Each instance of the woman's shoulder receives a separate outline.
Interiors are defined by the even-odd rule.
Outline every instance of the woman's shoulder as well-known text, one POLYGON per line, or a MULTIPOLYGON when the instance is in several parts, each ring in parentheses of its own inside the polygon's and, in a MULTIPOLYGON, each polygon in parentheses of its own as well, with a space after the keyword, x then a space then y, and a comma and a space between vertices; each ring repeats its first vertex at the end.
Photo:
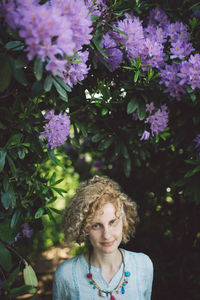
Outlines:
POLYGON ((127 261, 134 260, 137 264, 138 265, 141 267, 145 267, 145 269, 153 269, 153 265, 152 261, 148 255, 142 252, 134 252, 126 250, 124 250, 125 252, 125 256, 127 259, 127 261))
POLYGON ((61 263, 57 268, 55 273, 55 277, 59 278, 63 276, 65 273, 65 275, 71 273, 73 266, 74 263, 78 260, 79 256, 74 256, 76 257, 69 258, 61 263))

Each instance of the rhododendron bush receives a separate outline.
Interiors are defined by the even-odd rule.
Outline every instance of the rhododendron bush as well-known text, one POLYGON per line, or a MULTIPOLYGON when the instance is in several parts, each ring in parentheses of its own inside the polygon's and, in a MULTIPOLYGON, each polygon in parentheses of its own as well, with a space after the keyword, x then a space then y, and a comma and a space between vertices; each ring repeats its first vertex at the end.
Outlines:
MULTIPOLYGON (((42 216, 47 214, 53 222, 56 211, 53 205, 57 198, 56 193, 63 196, 67 191, 56 187, 62 180, 57 178, 55 174, 49 179, 41 174, 41 165, 49 160, 66 171, 67 165, 66 161, 72 151, 76 152, 76 159, 70 157, 76 169, 81 172, 79 163, 86 153, 90 153, 91 165, 87 170, 88 176, 96 172, 109 175, 121 182, 124 186, 129 182, 143 182, 147 193, 153 193, 157 178, 162 188, 161 195, 166 196, 166 188, 170 187, 177 199, 199 207, 200 201, 199 177, 200 171, 200 64, 200 5, 194 1, 185 0, 183 6, 173 7, 173 1, 162 4, 152 1, 54 0, 48 1, 26 0, 1 0, 0 5, 0 61, 1 65, 0 72, 0 170, 1 182, 0 239, 0 290, 4 297, 10 299, 29 293, 37 297, 37 278, 30 264, 20 252, 21 245, 33 238, 42 227, 42 216), (16 288, 15 283, 20 270, 24 272, 24 285, 16 288)), ((196 246, 200 237, 195 233, 193 242, 196 246)))

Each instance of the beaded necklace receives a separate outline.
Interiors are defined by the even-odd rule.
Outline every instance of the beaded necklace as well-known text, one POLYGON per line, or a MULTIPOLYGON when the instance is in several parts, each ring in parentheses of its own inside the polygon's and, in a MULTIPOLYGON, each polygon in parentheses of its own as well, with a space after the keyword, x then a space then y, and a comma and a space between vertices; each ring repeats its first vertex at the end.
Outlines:
POLYGON ((94 280, 91 271, 91 254, 89 251, 89 274, 88 272, 87 277, 89 280, 91 286, 92 284, 93 288, 98 290, 98 295, 104 298, 110 296, 110 300, 116 300, 116 299, 113 294, 114 292, 118 295, 121 290, 121 294, 125 294, 125 287, 128 283, 128 282, 127 278, 130 277, 131 273, 126 271, 125 270, 125 266, 124 257, 122 252, 120 248, 119 250, 122 257, 123 269, 122 275, 119 282, 115 288, 114 289, 110 291, 102 290, 94 280))

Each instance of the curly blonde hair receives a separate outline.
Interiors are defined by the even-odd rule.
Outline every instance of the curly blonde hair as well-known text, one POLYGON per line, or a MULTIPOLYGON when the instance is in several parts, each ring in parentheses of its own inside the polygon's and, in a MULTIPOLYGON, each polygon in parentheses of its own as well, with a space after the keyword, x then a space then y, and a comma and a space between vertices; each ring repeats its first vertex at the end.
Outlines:
POLYGON ((69 202, 64 212, 63 218, 63 222, 65 234, 66 241, 74 241, 80 244, 88 239, 88 236, 92 220, 96 214, 97 211, 101 210, 106 203, 112 203, 115 208, 116 217, 120 217, 122 214, 123 226, 122 242, 126 244, 135 233, 136 224, 139 220, 136 203, 132 201, 126 194, 122 193, 118 184, 112 180, 107 178, 98 176, 94 176, 93 178, 89 180, 82 183, 78 188, 75 195, 69 202))

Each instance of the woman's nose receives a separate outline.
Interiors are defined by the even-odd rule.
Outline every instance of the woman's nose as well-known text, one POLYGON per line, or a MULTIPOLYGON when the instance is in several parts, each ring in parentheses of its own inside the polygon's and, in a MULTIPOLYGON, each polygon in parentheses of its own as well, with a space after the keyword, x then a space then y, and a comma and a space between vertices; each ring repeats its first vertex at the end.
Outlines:
POLYGON ((103 236, 105 239, 109 239, 111 233, 109 227, 104 227, 103 230, 103 236))

